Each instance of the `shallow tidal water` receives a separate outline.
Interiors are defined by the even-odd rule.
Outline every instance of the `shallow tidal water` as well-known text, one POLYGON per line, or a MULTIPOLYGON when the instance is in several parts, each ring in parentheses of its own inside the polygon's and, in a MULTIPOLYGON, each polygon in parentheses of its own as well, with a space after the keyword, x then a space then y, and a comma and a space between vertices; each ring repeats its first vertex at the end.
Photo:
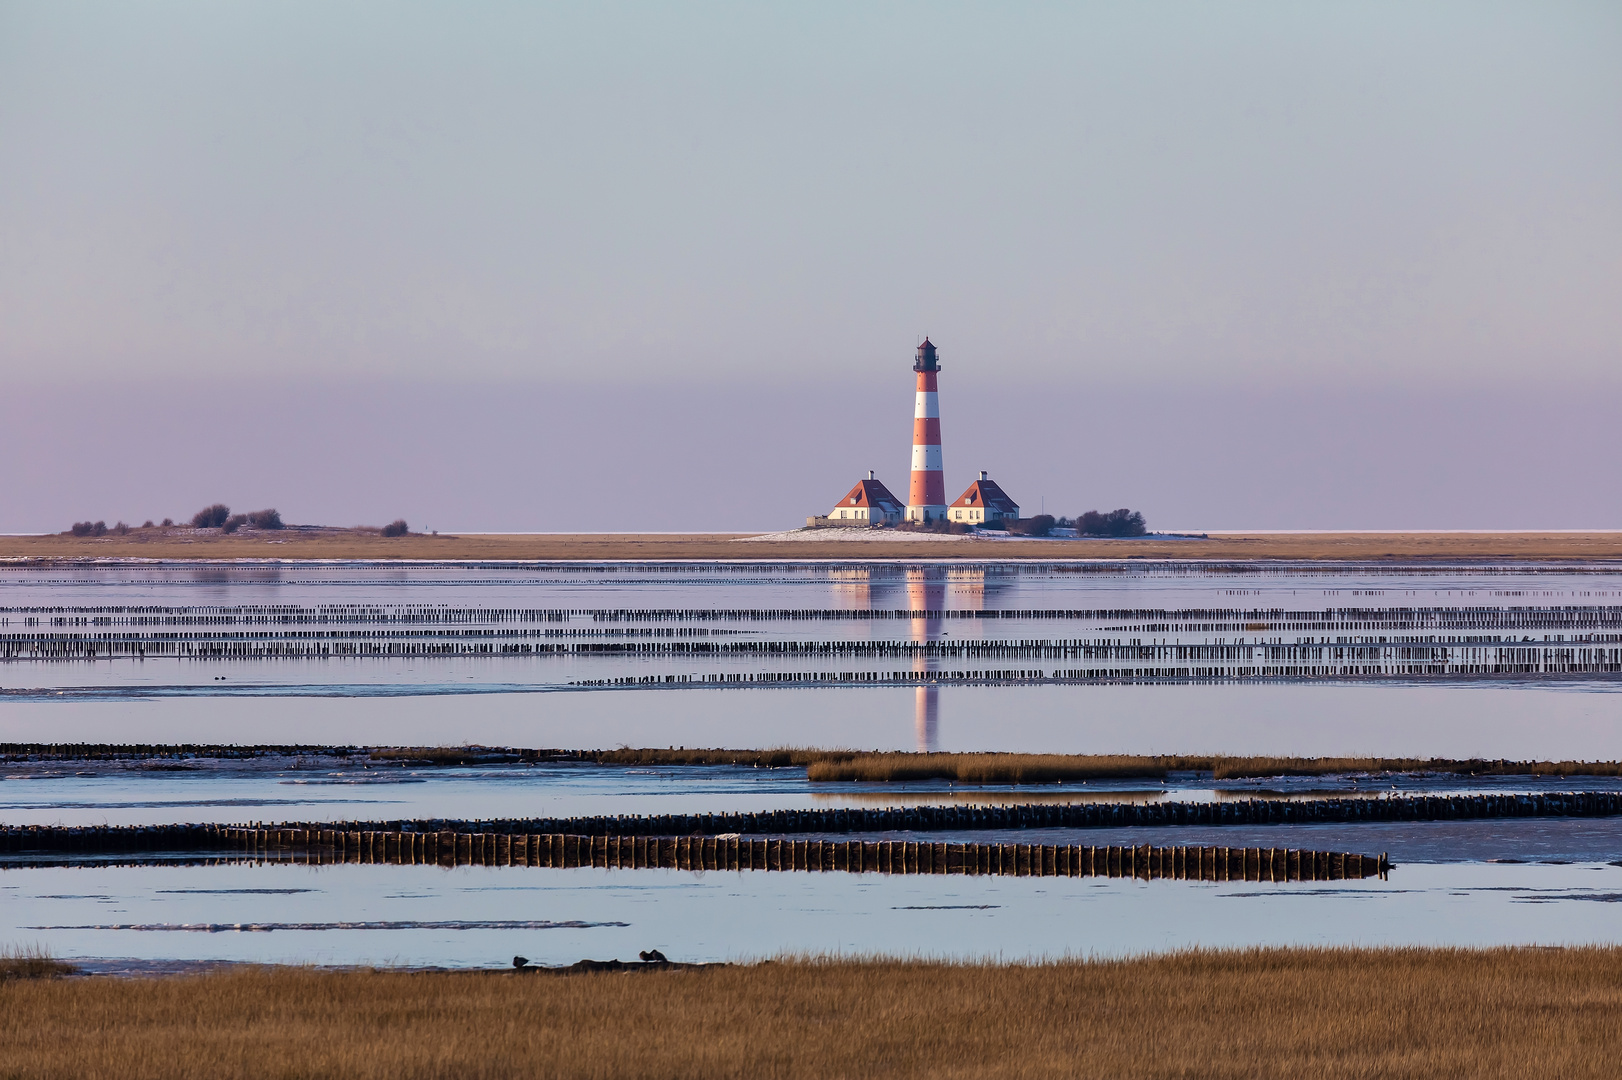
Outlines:
MULTIPOLYGON (((44 634, 232 634, 233 649, 310 634, 393 634, 414 649, 453 631, 487 633, 490 644, 567 643, 574 652, 257 657, 233 654, 0 660, 0 742, 483 744, 539 747, 696 746, 1609 759, 1622 758, 1622 676, 1606 672, 1055 680, 1087 658, 1038 655, 1053 642, 1143 642, 1144 649, 1300 647, 1300 640, 1371 632, 1246 630, 1271 610, 1380 625, 1381 614, 1483 610, 1487 630, 1441 630, 1442 636, 1565 637, 1562 609, 1578 610, 1588 638, 1600 638, 1622 599, 1622 572, 1611 568, 1234 568, 881 565, 696 566, 123 566, 0 570, 0 633, 38 642, 44 634), (916 675, 917 685, 810 678, 748 683, 756 675, 916 675), (770 655, 809 643, 878 645, 830 657, 770 655), (1210 612, 1165 631, 1141 612, 1210 612), (766 643, 708 656, 677 642, 766 643), (279 623, 244 623, 248 610, 294 612, 279 623), (737 612, 833 612, 815 617, 741 617, 737 612), (502 612, 588 612, 526 620, 502 612), (951 681, 952 669, 1000 677, 951 681)), ((1249 944, 1478 944, 1622 941, 1622 822, 1540 819, 1485 822, 1019 833, 1020 842, 1219 844, 1388 852, 1396 865, 1388 881, 1265 884, 776 873, 265 865, 23 868, 0 861, 0 944, 42 944, 64 957, 490 966, 520 953, 542 963, 632 956, 653 946, 680 960, 740 959, 800 951, 1026 958, 1249 944)), ((1220 799, 1369 791, 1369 777, 1215 783, 1195 777, 1019 789, 808 784, 800 770, 652 769, 552 766, 457 769, 192 762, 180 770, 42 761, 3 767, 0 822, 71 824, 556 816, 1063 798, 1220 799)), ((1414 777, 1394 781, 1397 791, 1549 791, 1613 785, 1608 779, 1414 777)), ((1302 616, 1265 625, 1323 627, 1302 616)))
POLYGON ((651 870, 254 865, 211 867, 66 868, 0 872, 0 936, 43 945, 61 957, 501 967, 516 953, 539 963, 566 964, 584 957, 628 960, 649 947, 685 961, 745 960, 794 952, 1010 959, 1123 955, 1195 946, 1568 944, 1617 941, 1622 869, 1608 864, 1530 865, 1463 863, 1399 865, 1388 880, 1280 884, 651 870))

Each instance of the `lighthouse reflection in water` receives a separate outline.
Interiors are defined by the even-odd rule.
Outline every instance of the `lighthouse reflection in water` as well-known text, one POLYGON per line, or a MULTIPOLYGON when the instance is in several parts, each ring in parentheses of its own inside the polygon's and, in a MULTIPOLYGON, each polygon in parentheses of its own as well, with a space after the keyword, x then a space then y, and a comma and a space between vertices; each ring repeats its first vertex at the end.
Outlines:
MULTIPOLYGON (((940 613, 945 609, 978 611, 983 609, 987 583, 986 569, 970 567, 921 566, 906 569, 906 578, 909 604, 914 616, 911 621, 911 639, 922 644, 941 640, 944 630, 940 613)), ((915 690, 915 730, 917 749, 921 752, 939 751, 939 686, 931 676, 939 667, 938 657, 921 654, 914 658, 913 670, 923 678, 915 690)), ((960 628, 971 624, 959 622, 960 628)))
MULTIPOLYGON (((980 625, 977 620, 954 619, 949 623, 941 618, 941 611, 981 611, 986 609, 988 596, 1011 581, 1012 574, 1000 575, 997 568, 926 564, 907 566, 842 567, 830 573, 834 598, 845 607, 857 610, 906 608, 911 614, 908 637, 915 643, 934 643, 954 634, 975 635, 980 625)), ((913 658, 912 669, 921 678, 914 695, 914 717, 917 749, 921 752, 939 751, 939 685, 929 677, 939 669, 939 658, 921 653, 913 658)))
MULTIPOLYGON (((909 567, 906 572, 909 607, 914 615, 911 621, 911 639, 919 644, 939 641, 942 630, 941 612, 946 600, 947 571, 944 566, 909 567)), ((930 675, 938 669, 938 658, 920 653, 913 657, 913 671, 923 677, 915 689, 915 728, 918 751, 933 752, 939 749, 938 721, 939 687, 930 675)))

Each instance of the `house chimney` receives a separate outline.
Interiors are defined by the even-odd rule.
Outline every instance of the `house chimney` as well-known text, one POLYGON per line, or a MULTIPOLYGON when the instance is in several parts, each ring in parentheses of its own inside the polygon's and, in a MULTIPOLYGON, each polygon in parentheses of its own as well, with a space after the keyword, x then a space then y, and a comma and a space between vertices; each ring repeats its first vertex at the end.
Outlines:
POLYGON ((868 480, 872 480, 876 479, 874 470, 869 470, 868 480))
POLYGON ((988 478, 988 474, 987 471, 983 470, 980 473, 980 480, 985 482, 988 478))

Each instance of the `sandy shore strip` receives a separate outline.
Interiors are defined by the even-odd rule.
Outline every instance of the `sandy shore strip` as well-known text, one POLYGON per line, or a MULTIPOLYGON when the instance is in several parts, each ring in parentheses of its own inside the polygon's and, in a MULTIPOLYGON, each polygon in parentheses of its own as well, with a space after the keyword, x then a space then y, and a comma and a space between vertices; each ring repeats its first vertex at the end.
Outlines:
POLYGON ((732 543, 897 543, 899 538, 905 543, 961 543, 989 539, 962 534, 925 533, 902 533, 886 529, 829 527, 812 530, 802 529, 736 537, 732 543))
POLYGON ((210 530, 152 530, 92 538, 58 534, 0 536, 0 559, 13 562, 110 559, 195 560, 385 560, 545 562, 662 561, 723 562, 928 558, 972 560, 1153 560, 1239 562, 1267 560, 1377 563, 1622 562, 1622 532, 1211 533, 1207 538, 1062 539, 998 538, 860 530, 800 530, 771 533, 626 534, 470 534, 384 538, 373 532, 340 529, 265 531, 243 530, 229 537, 210 530), (829 538, 826 532, 873 536, 869 539, 829 538))

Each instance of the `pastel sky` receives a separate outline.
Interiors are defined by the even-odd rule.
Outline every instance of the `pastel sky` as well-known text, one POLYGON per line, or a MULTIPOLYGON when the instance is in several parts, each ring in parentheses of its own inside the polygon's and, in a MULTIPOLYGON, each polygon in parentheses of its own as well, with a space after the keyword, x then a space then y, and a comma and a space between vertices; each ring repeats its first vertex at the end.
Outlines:
POLYGON ((1613 2, 886 4, 0 2, 0 454, 0 531, 54 531, 79 518, 181 517, 207 502, 279 506, 289 519, 343 524, 396 517, 456 530, 783 528, 823 511, 869 467, 904 491, 914 344, 927 332, 940 345, 947 482, 953 495, 986 467, 1032 512, 1137 506, 1158 526, 1189 528, 1622 528, 1617 407, 1622 387, 1622 6, 1613 2))

